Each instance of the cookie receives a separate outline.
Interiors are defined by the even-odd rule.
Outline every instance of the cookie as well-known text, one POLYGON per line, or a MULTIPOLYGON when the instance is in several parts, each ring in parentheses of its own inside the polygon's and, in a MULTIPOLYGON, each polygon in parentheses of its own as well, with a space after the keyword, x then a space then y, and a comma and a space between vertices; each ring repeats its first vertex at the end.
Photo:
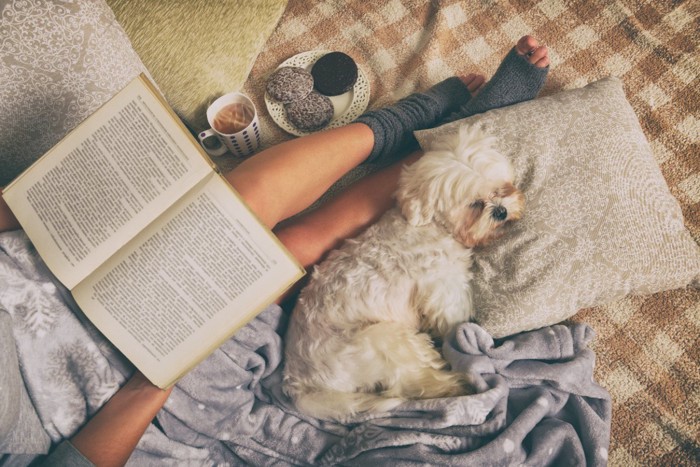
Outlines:
POLYGON ((358 68, 354 60, 346 54, 341 52, 331 52, 320 57, 314 64, 311 69, 315 89, 322 94, 329 96, 334 96, 342 94, 352 89, 358 77, 358 68))
POLYGON ((314 80, 310 73, 302 68, 285 66, 277 69, 269 78, 266 85, 266 90, 270 97, 282 103, 290 103, 304 98, 313 90, 314 80))
POLYGON ((292 125, 298 129, 304 131, 315 131, 324 128, 332 119, 334 112, 333 104, 328 97, 317 92, 313 91, 303 99, 289 103, 284 106, 287 118, 292 125))

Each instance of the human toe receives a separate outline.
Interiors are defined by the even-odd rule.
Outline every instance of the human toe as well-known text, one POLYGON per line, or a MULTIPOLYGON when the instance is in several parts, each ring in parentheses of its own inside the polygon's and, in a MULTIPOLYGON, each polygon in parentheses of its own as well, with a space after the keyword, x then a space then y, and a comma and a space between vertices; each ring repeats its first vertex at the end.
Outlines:
POLYGON ((471 74, 464 76, 460 76, 460 78, 467 88, 469 90, 470 94, 475 95, 484 84, 485 82, 485 78, 483 75, 471 73, 471 74))
POLYGON ((528 61, 537 67, 543 68, 549 65, 550 63, 547 46, 543 45, 533 51, 531 55, 528 57, 528 61))
POLYGON ((520 38, 516 44, 516 49, 519 55, 525 55, 535 49, 540 45, 538 41, 535 37, 529 35, 525 35, 520 38))
POLYGON ((525 56, 529 63, 542 68, 548 66, 549 64, 548 48, 544 45, 540 45, 539 41, 532 36, 527 35, 520 38, 516 45, 516 51, 520 56, 525 56))

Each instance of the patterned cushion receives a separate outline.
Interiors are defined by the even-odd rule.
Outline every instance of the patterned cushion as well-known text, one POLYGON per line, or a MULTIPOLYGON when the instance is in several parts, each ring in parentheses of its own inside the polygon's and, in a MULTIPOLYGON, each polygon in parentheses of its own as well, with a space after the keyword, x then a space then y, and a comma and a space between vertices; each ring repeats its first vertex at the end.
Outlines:
POLYGON ((584 308, 600 305, 630 294, 648 294, 700 283, 700 249, 685 228, 679 204, 671 194, 618 78, 607 78, 581 88, 492 111, 417 134, 423 148, 429 147, 433 139, 459 125, 478 125, 498 138, 499 149, 513 161, 517 184, 525 193, 527 201, 524 218, 510 227, 506 235, 492 244, 476 251, 474 279, 476 320, 496 338, 560 322, 584 308))
POLYGON ((101 0, 83 0, 76 2, 58 2, 43 0, 24 1, 12 0, 3 4, 0 15, 0 187, 4 186, 54 145, 71 130, 132 79, 145 69, 108 6, 101 0))

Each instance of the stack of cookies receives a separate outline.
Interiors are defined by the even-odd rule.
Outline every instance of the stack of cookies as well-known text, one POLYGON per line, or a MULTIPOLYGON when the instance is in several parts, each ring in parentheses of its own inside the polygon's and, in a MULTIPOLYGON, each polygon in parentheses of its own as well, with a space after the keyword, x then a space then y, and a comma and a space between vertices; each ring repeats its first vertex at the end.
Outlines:
POLYGON ((322 129, 330 123, 334 114, 333 104, 329 97, 343 94, 352 89, 358 77, 358 68, 354 60, 346 54, 341 52, 331 52, 320 57, 312 66, 310 71, 299 67, 284 66, 279 68, 272 74, 267 82, 266 90, 269 96, 283 104, 287 119, 295 128, 305 132, 310 132, 322 129))

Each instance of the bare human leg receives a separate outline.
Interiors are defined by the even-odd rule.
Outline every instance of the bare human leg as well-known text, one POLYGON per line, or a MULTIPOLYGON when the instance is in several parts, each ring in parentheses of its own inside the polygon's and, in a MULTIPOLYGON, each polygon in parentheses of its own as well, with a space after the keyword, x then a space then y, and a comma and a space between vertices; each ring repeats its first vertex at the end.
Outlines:
MULTIPOLYGON (((235 169, 227 174, 226 178, 244 198, 254 212, 270 227, 302 211, 319 198, 330 186, 351 169, 364 162, 372 152, 379 149, 375 131, 365 123, 353 123, 346 126, 325 131, 285 142, 269 148, 246 160, 235 169)), ((459 80, 455 79, 447 86, 439 85, 428 90, 430 97, 425 94, 413 94, 409 103, 402 103, 400 108, 393 106, 373 112, 403 116, 406 108, 414 113, 410 123, 403 124, 408 133, 442 117, 447 110, 434 101, 449 101, 450 96, 447 92, 456 89, 468 94, 475 93, 484 81, 483 75, 471 74, 459 80), (424 118, 416 115, 418 109, 429 108, 434 115, 424 118)), ((381 152, 387 153, 393 149, 400 150, 401 135, 396 139, 396 146, 382 147, 381 152)), ((397 161, 407 153, 399 153, 388 155, 397 161)))

